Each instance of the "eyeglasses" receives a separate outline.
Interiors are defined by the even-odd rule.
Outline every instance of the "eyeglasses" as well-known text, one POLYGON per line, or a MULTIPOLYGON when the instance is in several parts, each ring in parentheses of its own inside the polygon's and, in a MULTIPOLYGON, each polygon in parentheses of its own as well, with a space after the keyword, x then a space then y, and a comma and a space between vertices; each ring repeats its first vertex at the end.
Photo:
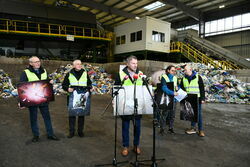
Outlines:
POLYGON ((36 61, 34 62, 30 62, 33 63, 40 63, 40 61, 36 61))

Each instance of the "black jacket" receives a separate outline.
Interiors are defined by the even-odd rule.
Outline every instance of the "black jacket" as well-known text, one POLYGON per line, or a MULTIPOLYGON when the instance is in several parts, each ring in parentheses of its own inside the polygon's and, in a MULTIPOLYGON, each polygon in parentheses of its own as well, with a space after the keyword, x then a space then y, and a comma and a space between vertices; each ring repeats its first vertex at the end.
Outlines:
MULTIPOLYGON (((204 84, 201 76, 199 74, 198 76, 198 83, 200 92, 200 96, 199 101, 201 104, 201 101, 205 101, 205 95, 204 84)), ((180 84, 180 88, 184 90, 185 91, 186 91, 184 87, 183 81, 183 77, 180 84)), ((189 83, 196 78, 196 75, 193 75, 190 81, 188 78, 189 83)))

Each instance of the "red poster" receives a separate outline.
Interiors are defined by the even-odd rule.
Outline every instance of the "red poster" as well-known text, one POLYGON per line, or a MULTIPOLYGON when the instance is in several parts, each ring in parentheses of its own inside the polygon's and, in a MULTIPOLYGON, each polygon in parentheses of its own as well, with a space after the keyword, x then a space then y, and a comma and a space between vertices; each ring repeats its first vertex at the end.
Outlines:
POLYGON ((54 101, 54 97, 52 84, 50 84, 48 80, 44 80, 42 81, 26 82, 18 84, 17 86, 18 94, 20 101, 20 105, 25 107, 37 105, 47 102, 52 101, 54 101))

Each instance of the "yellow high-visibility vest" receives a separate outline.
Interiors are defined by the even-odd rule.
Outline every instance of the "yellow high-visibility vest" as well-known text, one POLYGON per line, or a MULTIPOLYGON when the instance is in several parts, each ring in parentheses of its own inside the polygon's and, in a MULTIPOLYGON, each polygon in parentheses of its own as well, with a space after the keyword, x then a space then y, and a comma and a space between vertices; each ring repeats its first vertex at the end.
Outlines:
POLYGON ((88 72, 84 71, 78 81, 75 76, 71 73, 69 73, 69 79, 68 77, 70 84, 70 86, 87 86, 87 73, 88 72))
POLYGON ((200 97, 200 91, 198 81, 198 76, 199 78, 198 74, 196 74, 196 78, 190 81, 192 82, 189 83, 188 79, 184 77, 183 79, 183 83, 184 87, 185 88, 187 93, 190 94, 197 94, 198 97, 200 97))
POLYGON ((28 69, 24 70, 28 79, 28 82, 37 81, 42 80, 46 80, 47 78, 47 73, 45 69, 44 70, 44 71, 41 75, 41 79, 39 79, 35 73, 30 71, 31 70, 28 69))
MULTIPOLYGON (((129 86, 134 85, 130 79, 126 79, 128 80, 125 80, 123 86, 129 86)), ((123 79, 128 75, 123 71, 122 70, 119 74, 120 76, 120 80, 123 81, 123 79)), ((137 85, 140 86, 138 85, 143 85, 143 81, 141 77, 138 77, 137 82, 136 80, 136 85, 137 85)), ((143 75, 143 74, 140 70, 139 73, 143 75)))

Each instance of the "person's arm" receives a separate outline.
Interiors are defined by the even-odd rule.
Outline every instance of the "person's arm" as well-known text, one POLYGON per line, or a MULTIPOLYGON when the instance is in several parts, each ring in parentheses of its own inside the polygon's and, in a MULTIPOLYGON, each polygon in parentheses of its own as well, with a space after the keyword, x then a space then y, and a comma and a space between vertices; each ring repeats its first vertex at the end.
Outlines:
POLYGON ((68 90, 70 83, 68 77, 69 79, 69 74, 68 72, 64 78, 63 83, 62 81, 62 86, 63 90, 68 92, 68 90))
POLYGON ((174 96, 174 91, 170 90, 167 86, 167 84, 164 78, 162 76, 161 81, 162 87, 162 91, 168 95, 170 95, 174 96))
POLYGON ((87 87, 90 89, 92 89, 92 82, 88 74, 87 75, 87 87))
POLYGON ((121 85, 121 82, 119 73, 118 73, 115 78, 115 82, 114 85, 121 85))
POLYGON ((205 101, 205 92, 203 80, 201 76, 199 75, 198 81, 200 93, 200 97, 201 101, 205 101))
POLYGON ((28 80, 26 73, 23 71, 21 74, 20 78, 20 82, 27 82, 28 80))

